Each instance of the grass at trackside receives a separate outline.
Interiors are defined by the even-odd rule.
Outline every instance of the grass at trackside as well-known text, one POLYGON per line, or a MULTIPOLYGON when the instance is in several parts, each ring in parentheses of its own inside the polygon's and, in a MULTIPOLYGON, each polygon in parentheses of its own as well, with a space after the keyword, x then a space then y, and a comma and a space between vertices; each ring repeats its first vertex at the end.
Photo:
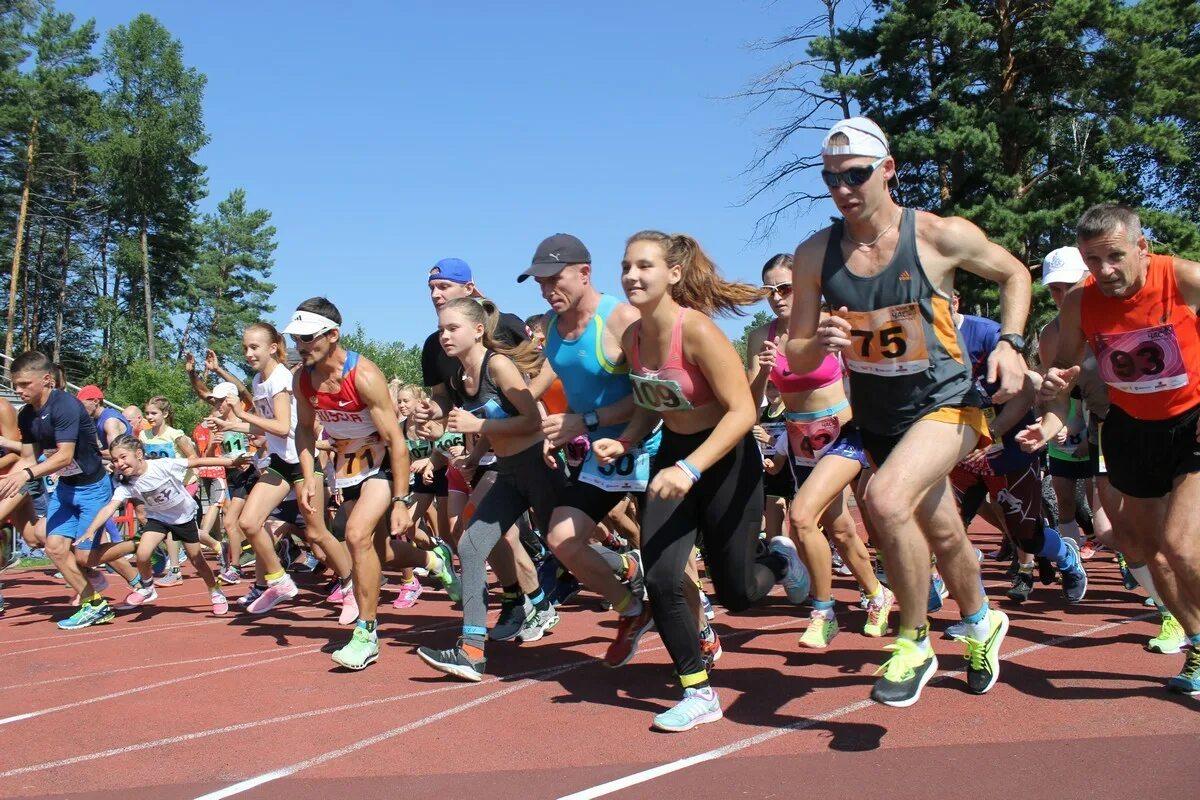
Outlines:
POLYGON ((27 558, 20 558, 14 566, 15 569, 28 568, 34 568, 52 566, 52 561, 48 558, 43 557, 37 558, 27 558))

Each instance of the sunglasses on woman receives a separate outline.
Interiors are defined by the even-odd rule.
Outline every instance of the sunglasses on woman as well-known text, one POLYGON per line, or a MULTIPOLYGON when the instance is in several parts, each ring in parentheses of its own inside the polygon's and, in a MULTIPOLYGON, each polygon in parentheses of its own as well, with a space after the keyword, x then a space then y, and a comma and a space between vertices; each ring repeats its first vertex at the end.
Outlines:
POLYGON ((778 295, 781 299, 789 297, 792 292, 792 282, 784 282, 777 284, 764 284, 761 289, 771 295, 778 295))
POLYGON ((871 177, 876 169, 886 160, 887 156, 878 159, 869 165, 858 167, 852 167, 840 172, 834 172, 827 170, 821 170, 821 176, 823 181, 828 188, 836 188, 840 183, 850 188, 858 188, 865 184, 871 177))

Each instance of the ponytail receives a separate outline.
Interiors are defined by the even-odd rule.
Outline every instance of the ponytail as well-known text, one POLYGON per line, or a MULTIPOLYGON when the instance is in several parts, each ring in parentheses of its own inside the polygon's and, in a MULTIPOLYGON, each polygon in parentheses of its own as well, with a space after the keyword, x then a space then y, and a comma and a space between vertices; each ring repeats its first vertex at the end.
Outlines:
POLYGON ((511 359, 522 374, 527 375, 539 372, 544 359, 543 353, 537 350, 533 342, 526 340, 512 347, 497 343, 495 339, 495 333, 499 318, 498 310, 493 302, 485 298, 457 298, 446 303, 442 308, 459 312, 473 323, 484 327, 482 342, 485 348, 511 359))
POLYGON ((717 268, 695 239, 685 234, 667 234, 657 231, 648 230, 636 233, 627 240, 627 246, 640 241, 655 242, 661 246, 668 266, 680 265, 682 279, 670 288, 671 297, 681 306, 692 309, 711 317, 715 314, 744 315, 748 312, 742 307, 755 304, 767 296, 764 290, 744 282, 731 282, 722 278, 717 268))

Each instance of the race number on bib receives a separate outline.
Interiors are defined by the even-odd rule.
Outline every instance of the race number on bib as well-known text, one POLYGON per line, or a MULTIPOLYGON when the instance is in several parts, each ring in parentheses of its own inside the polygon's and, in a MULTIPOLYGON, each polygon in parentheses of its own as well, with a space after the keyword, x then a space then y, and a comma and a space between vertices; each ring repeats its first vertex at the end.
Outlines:
POLYGON ((386 444, 374 436, 349 440, 335 440, 335 486, 340 489, 356 485, 380 471, 387 454, 386 444))
POLYGON ((427 440, 421 439, 407 439, 406 442, 410 460, 418 460, 430 458, 433 450, 431 443, 427 440))
POLYGON ((788 438, 795 465, 812 468, 837 439, 841 431, 841 423, 836 415, 812 420, 787 420, 786 425, 788 438))
POLYGON ((843 357, 849 369, 856 372, 884 376, 903 376, 927 371, 930 364, 922 317, 916 302, 870 311, 854 311, 845 313, 851 325, 851 345, 843 351, 843 357))
MULTIPOLYGON (((48 476, 56 480, 60 478, 78 475, 82 473, 82 469, 74 459, 65 466, 48 476)), ((43 455, 48 459, 57 452, 57 448, 52 449, 43 450, 43 455)))
POLYGON ((692 410, 693 406, 677 381, 661 379, 654 377, 630 374, 634 399, 637 405, 650 410, 659 412, 692 410))
POLYGON ((768 457, 777 451, 780 437, 787 435, 787 426, 785 422, 780 421, 778 422, 762 422, 760 425, 770 438, 767 443, 758 442, 759 446, 760 452, 763 457, 768 457))
POLYGON ((1133 394, 1144 394, 1178 389, 1188 384, 1187 370, 1173 326, 1163 325, 1119 334, 1095 334, 1090 341, 1097 360, 1101 377, 1110 387, 1133 394))
POLYGON ((650 465, 651 457, 648 451, 641 447, 635 447, 604 467, 597 463, 594 452, 589 450, 582 467, 579 477, 580 481, 610 492, 642 492, 646 490, 650 477, 650 465))

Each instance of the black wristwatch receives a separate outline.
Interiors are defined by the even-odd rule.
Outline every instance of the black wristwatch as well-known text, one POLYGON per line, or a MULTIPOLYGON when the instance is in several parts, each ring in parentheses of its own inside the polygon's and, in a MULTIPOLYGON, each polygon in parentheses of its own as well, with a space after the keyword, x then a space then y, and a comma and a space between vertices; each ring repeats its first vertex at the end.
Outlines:
POLYGON ((593 411, 583 413, 582 418, 586 428, 590 432, 594 432, 600 427, 600 421, 597 412, 593 411))
POLYGON ((1023 352, 1025 348, 1026 344, 1024 337, 1017 333, 1008 333, 1000 336, 998 340, 1009 344, 1018 352, 1023 352))

